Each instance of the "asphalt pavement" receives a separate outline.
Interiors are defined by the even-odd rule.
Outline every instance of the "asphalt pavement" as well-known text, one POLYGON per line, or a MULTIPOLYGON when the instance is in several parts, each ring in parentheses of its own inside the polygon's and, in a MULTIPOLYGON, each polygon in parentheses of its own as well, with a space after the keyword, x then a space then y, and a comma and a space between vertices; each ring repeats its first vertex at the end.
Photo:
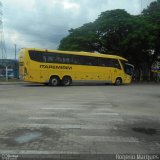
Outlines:
MULTIPOLYGON (((18 159, 54 159, 124 159, 127 154, 130 159, 137 158, 137 156, 150 156, 150 158, 158 159, 160 152, 160 84, 137 84, 117 86, 111 85, 81 84, 68 87, 52 87, 27 83, 8 83, 0 83, 0 149, 1 159, 5 159, 8 157, 18 159)), ((144 159, 147 157, 140 157, 144 159)))

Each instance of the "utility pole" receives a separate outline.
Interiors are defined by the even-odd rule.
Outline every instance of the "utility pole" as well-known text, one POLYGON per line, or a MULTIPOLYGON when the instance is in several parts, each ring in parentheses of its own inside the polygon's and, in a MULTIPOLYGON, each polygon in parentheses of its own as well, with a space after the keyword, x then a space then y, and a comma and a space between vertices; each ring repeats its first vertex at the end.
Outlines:
POLYGON ((6 81, 8 81, 8 66, 7 65, 5 66, 6 72, 6 81))
POLYGON ((0 0, 0 58, 2 59, 6 59, 7 55, 6 57, 6 50, 4 37, 3 26, 3 17, 2 19, 3 15, 2 8, 2 4, 0 0))
POLYGON ((15 43, 15 61, 16 59, 17 49, 17 45, 15 43))

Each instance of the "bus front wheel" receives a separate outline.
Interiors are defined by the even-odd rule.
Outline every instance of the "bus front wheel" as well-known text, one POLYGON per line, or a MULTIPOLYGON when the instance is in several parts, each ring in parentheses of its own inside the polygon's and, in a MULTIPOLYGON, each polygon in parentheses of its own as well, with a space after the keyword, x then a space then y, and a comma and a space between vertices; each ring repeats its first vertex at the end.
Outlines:
POLYGON ((50 79, 49 84, 52 86, 58 86, 60 84, 60 80, 58 76, 52 76, 50 79))
POLYGON ((118 86, 122 84, 122 79, 120 78, 116 78, 115 82, 115 86, 116 85, 118 86))
POLYGON ((62 85, 66 86, 70 86, 72 82, 72 80, 70 76, 66 76, 64 77, 63 77, 62 81, 62 85))

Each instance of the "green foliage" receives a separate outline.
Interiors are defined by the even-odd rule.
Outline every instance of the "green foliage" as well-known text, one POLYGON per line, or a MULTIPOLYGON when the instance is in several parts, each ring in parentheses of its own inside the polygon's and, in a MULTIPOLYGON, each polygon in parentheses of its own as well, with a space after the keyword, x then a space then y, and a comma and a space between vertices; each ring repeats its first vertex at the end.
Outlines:
POLYGON ((95 51, 107 54, 117 54, 122 56, 128 59, 135 65, 140 68, 145 62, 149 68, 156 58, 160 53, 160 0, 156 1, 151 3, 148 8, 143 10, 141 15, 134 16, 129 14, 125 10, 119 9, 103 12, 99 16, 93 23, 84 24, 83 26, 78 28, 69 30, 69 35, 61 40, 59 48, 61 50, 87 51, 93 52, 95 51))
POLYGON ((67 50, 82 51, 94 51, 94 43, 96 43, 98 39, 97 38, 95 32, 94 24, 93 23, 89 23, 87 24, 86 24, 79 28, 75 29, 73 29, 69 30, 69 36, 65 37, 60 43, 59 49, 63 50, 67 50))
POLYGON ((144 17, 145 18, 151 21, 152 22, 157 24, 160 25, 160 0, 158 0, 156 1, 151 3, 149 7, 148 8, 143 10, 142 14, 144 17))
POLYGON ((131 16, 125 11, 123 10, 118 9, 118 10, 109 11, 103 12, 95 22, 97 29, 98 36, 101 41, 101 47, 98 51, 100 52, 107 53, 107 52, 112 53, 121 53, 123 48, 121 44, 122 40, 125 38, 132 26, 131 16))

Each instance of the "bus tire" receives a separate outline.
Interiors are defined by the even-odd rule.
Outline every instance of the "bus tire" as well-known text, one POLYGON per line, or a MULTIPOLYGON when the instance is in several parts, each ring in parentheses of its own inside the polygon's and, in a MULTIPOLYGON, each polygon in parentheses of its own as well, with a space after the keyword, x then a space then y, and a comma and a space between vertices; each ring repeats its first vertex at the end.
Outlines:
POLYGON ((117 79, 116 77, 115 84, 117 86, 118 86, 122 84, 122 80, 119 76, 117 79))
POLYGON ((62 85, 65 86, 70 86, 72 84, 72 80, 70 76, 64 76, 62 80, 62 85))
POLYGON ((60 83, 60 78, 57 76, 52 76, 49 81, 50 86, 58 86, 60 83))

